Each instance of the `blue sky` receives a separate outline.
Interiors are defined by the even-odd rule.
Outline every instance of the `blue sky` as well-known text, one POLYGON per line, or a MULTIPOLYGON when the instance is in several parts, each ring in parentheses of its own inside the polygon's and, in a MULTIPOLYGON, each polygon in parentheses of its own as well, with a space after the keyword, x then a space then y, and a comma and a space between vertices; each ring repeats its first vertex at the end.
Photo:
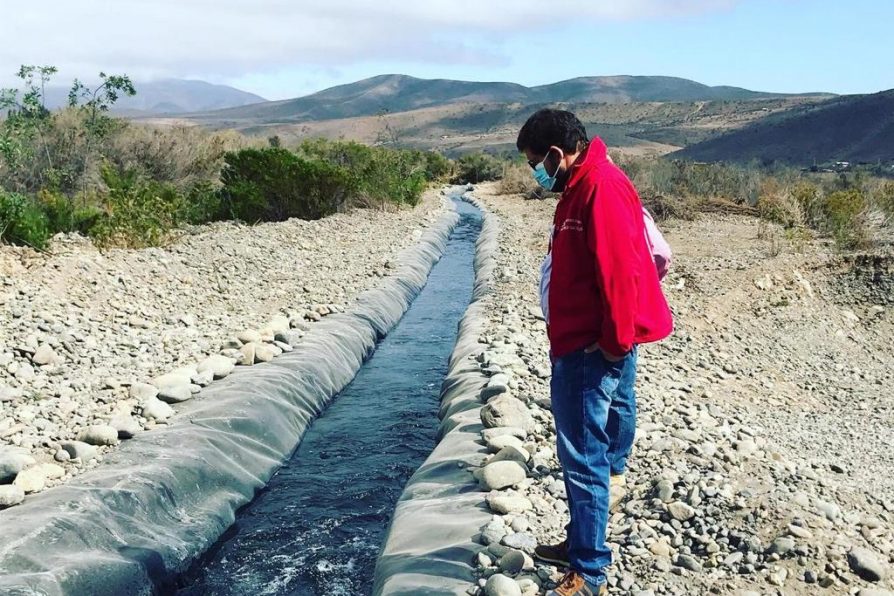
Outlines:
POLYGON ((866 0, 834 1, 762 0, 742 2, 730 10, 683 16, 670 15, 640 20, 574 23, 574 19, 539 30, 529 30, 514 36, 511 31, 491 40, 469 35, 468 43, 497 54, 491 62, 482 64, 427 63, 411 60, 372 60, 338 67, 288 70, 233 79, 233 83, 254 87, 257 91, 276 97, 289 96, 291 87, 306 92, 383 73, 402 73, 427 78, 452 78, 468 80, 502 80, 535 85, 586 75, 635 74, 678 76, 713 85, 730 85, 775 92, 828 91, 838 93, 865 93, 894 88, 894 0, 866 0))
POLYGON ((0 24, 0 86, 13 83, 12 74, 20 64, 52 64, 60 67, 60 83, 78 77, 88 80, 100 71, 130 74, 134 79, 193 78, 229 84, 275 99, 293 97, 378 74, 401 73, 422 77, 512 81, 530 85, 548 83, 578 76, 623 74, 680 76, 713 85, 724 84, 777 92, 829 91, 839 93, 865 93, 894 88, 894 31, 894 0, 490 0, 428 0, 412 3, 402 0, 130 0, 45 0, 8 7, 0 24))

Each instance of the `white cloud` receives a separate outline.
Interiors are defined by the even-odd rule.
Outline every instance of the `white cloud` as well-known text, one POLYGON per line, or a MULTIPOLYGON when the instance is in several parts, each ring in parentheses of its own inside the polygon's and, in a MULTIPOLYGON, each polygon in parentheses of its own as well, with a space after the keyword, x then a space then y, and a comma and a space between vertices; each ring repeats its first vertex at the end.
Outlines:
POLYGON ((0 82, 6 82, 19 64, 57 64, 67 77, 88 76, 99 71, 125 72, 136 78, 171 76, 200 76, 218 79, 299 66, 330 67, 370 60, 395 60, 445 64, 498 63, 506 58, 499 54, 499 41, 517 34, 551 30, 570 22, 628 20, 678 16, 730 9, 741 0, 553 0, 424 0, 397 2, 385 0, 325 0, 314 2, 299 0, 47 0, 36 2, 0 0, 0 69, 0 82))

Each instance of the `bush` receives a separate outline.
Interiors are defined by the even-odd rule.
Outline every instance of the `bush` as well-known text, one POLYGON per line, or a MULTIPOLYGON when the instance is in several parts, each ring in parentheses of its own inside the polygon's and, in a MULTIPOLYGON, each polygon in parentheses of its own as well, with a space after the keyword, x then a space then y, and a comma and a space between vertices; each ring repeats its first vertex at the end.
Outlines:
POLYGON ((821 211, 823 215, 822 226, 826 232, 831 234, 840 247, 850 249, 857 248, 866 245, 868 233, 865 216, 868 204, 867 199, 863 192, 857 189, 834 192, 825 197, 821 205, 821 211))
POLYGON ((181 212, 178 217, 181 221, 196 225, 226 219, 227 215, 221 193, 214 185, 206 181, 200 181, 193 185, 182 202, 181 212))
POLYGON ((784 188, 774 180, 769 180, 764 184, 756 206, 760 217, 779 224, 788 229, 800 227, 806 224, 806 215, 800 200, 796 196, 792 189, 784 188))
POLYGON ((49 227, 53 233, 64 232, 77 232, 88 236, 92 229, 104 215, 103 211, 95 205, 76 205, 79 201, 66 197, 60 193, 44 189, 37 193, 37 201, 46 215, 49 227))
POLYGON ((504 165, 498 186, 498 193, 506 195, 514 195, 518 194, 522 195, 529 196, 541 189, 534 179, 530 167, 525 163, 509 163, 504 165))
POLYGON ((894 182, 888 182, 878 186, 873 195, 873 200, 877 207, 886 214, 887 218, 894 218, 894 182))
POLYGON ((182 222, 182 215, 185 211, 184 199, 172 185, 147 180, 133 169, 121 171, 107 165, 102 168, 101 176, 106 188, 90 199, 92 203, 101 205, 102 215, 90 228, 90 233, 101 246, 117 246, 137 248, 161 245, 168 241, 174 228, 182 222))
POLYGON ((423 153, 423 158, 425 162, 425 171, 426 179, 431 182, 441 181, 445 181, 449 179, 453 176, 454 168, 454 164, 450 159, 439 153, 434 151, 427 151, 423 153))
POLYGON ((248 147, 251 143, 248 139, 234 132, 211 133, 199 127, 184 126, 169 128, 156 128, 142 125, 126 124, 109 142, 105 153, 107 161, 120 170, 135 170, 148 179, 171 183, 184 192, 189 192, 196 184, 217 181, 226 153, 248 147))
POLYGON ((463 155, 457 161, 457 165, 455 177, 455 182, 462 184, 470 183, 475 184, 487 181, 492 181, 500 179, 503 173, 504 162, 491 155, 482 152, 463 155))
POLYGON ((436 158, 429 160, 423 152, 369 146, 354 142, 332 141, 318 139, 303 142, 298 151, 298 155, 317 162, 334 164, 347 170, 356 183, 356 194, 350 198, 352 202, 364 205, 384 205, 389 202, 413 205, 417 204, 429 181, 433 179, 444 165, 436 158))
POLYGON ((248 149, 226 155, 222 174, 224 207, 232 217, 248 222, 267 221, 280 221, 293 217, 305 219, 318 219, 336 211, 357 191, 357 185, 346 169, 329 163, 301 158, 288 150, 272 147, 264 149, 248 149))
POLYGON ((0 189, 0 241, 27 246, 37 249, 43 249, 46 245, 51 234, 47 218, 40 206, 30 197, 15 193, 8 193, 0 189))

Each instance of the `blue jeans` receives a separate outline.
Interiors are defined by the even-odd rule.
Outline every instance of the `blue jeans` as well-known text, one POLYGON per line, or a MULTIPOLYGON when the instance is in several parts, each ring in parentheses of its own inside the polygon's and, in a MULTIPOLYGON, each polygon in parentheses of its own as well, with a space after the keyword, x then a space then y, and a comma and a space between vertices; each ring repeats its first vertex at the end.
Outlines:
POLYGON ((609 456, 610 471, 612 475, 625 474, 627 467, 627 462, 634 443, 636 428, 637 406, 635 389, 638 354, 638 348, 634 347, 631 353, 624 360, 620 380, 616 392, 612 397, 607 426, 607 433, 610 439, 609 456))
POLYGON ((636 350, 617 363, 611 363, 598 351, 591 354, 580 351, 554 360, 551 384, 552 408, 556 424, 558 457, 562 465, 571 519, 568 529, 568 551, 571 568, 582 574, 589 583, 597 585, 607 582, 603 569, 612 562, 612 554, 605 542, 608 516, 610 474, 619 467, 623 470, 632 445, 635 428, 635 396, 632 386, 635 379, 636 350))

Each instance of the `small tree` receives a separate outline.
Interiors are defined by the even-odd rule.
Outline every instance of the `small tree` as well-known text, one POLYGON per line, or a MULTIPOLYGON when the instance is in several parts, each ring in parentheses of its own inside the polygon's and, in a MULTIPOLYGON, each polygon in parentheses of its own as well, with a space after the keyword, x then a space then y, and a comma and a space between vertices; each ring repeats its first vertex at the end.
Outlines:
POLYGON ((35 158, 35 141, 47 160, 47 170, 38 167, 36 171, 39 182, 45 182, 46 175, 53 170, 53 161, 46 138, 47 130, 52 121, 52 115, 45 105, 45 91, 46 85, 57 71, 57 67, 45 66, 22 65, 16 75, 24 84, 23 90, 11 89, 0 89, 0 113, 5 112, 6 118, 0 133, 0 154, 8 169, 15 174, 21 174, 35 158))
MULTIPOLYGON (((113 130, 116 121, 106 114, 122 96, 136 96, 136 90, 130 78, 126 75, 109 75, 100 71, 100 84, 91 89, 77 79, 74 82, 68 97, 70 107, 79 109, 86 114, 86 125, 87 137, 83 157, 83 170, 88 172, 92 151, 97 142, 103 139, 113 130)), ((88 190, 86 176, 84 182, 84 191, 88 190)))

